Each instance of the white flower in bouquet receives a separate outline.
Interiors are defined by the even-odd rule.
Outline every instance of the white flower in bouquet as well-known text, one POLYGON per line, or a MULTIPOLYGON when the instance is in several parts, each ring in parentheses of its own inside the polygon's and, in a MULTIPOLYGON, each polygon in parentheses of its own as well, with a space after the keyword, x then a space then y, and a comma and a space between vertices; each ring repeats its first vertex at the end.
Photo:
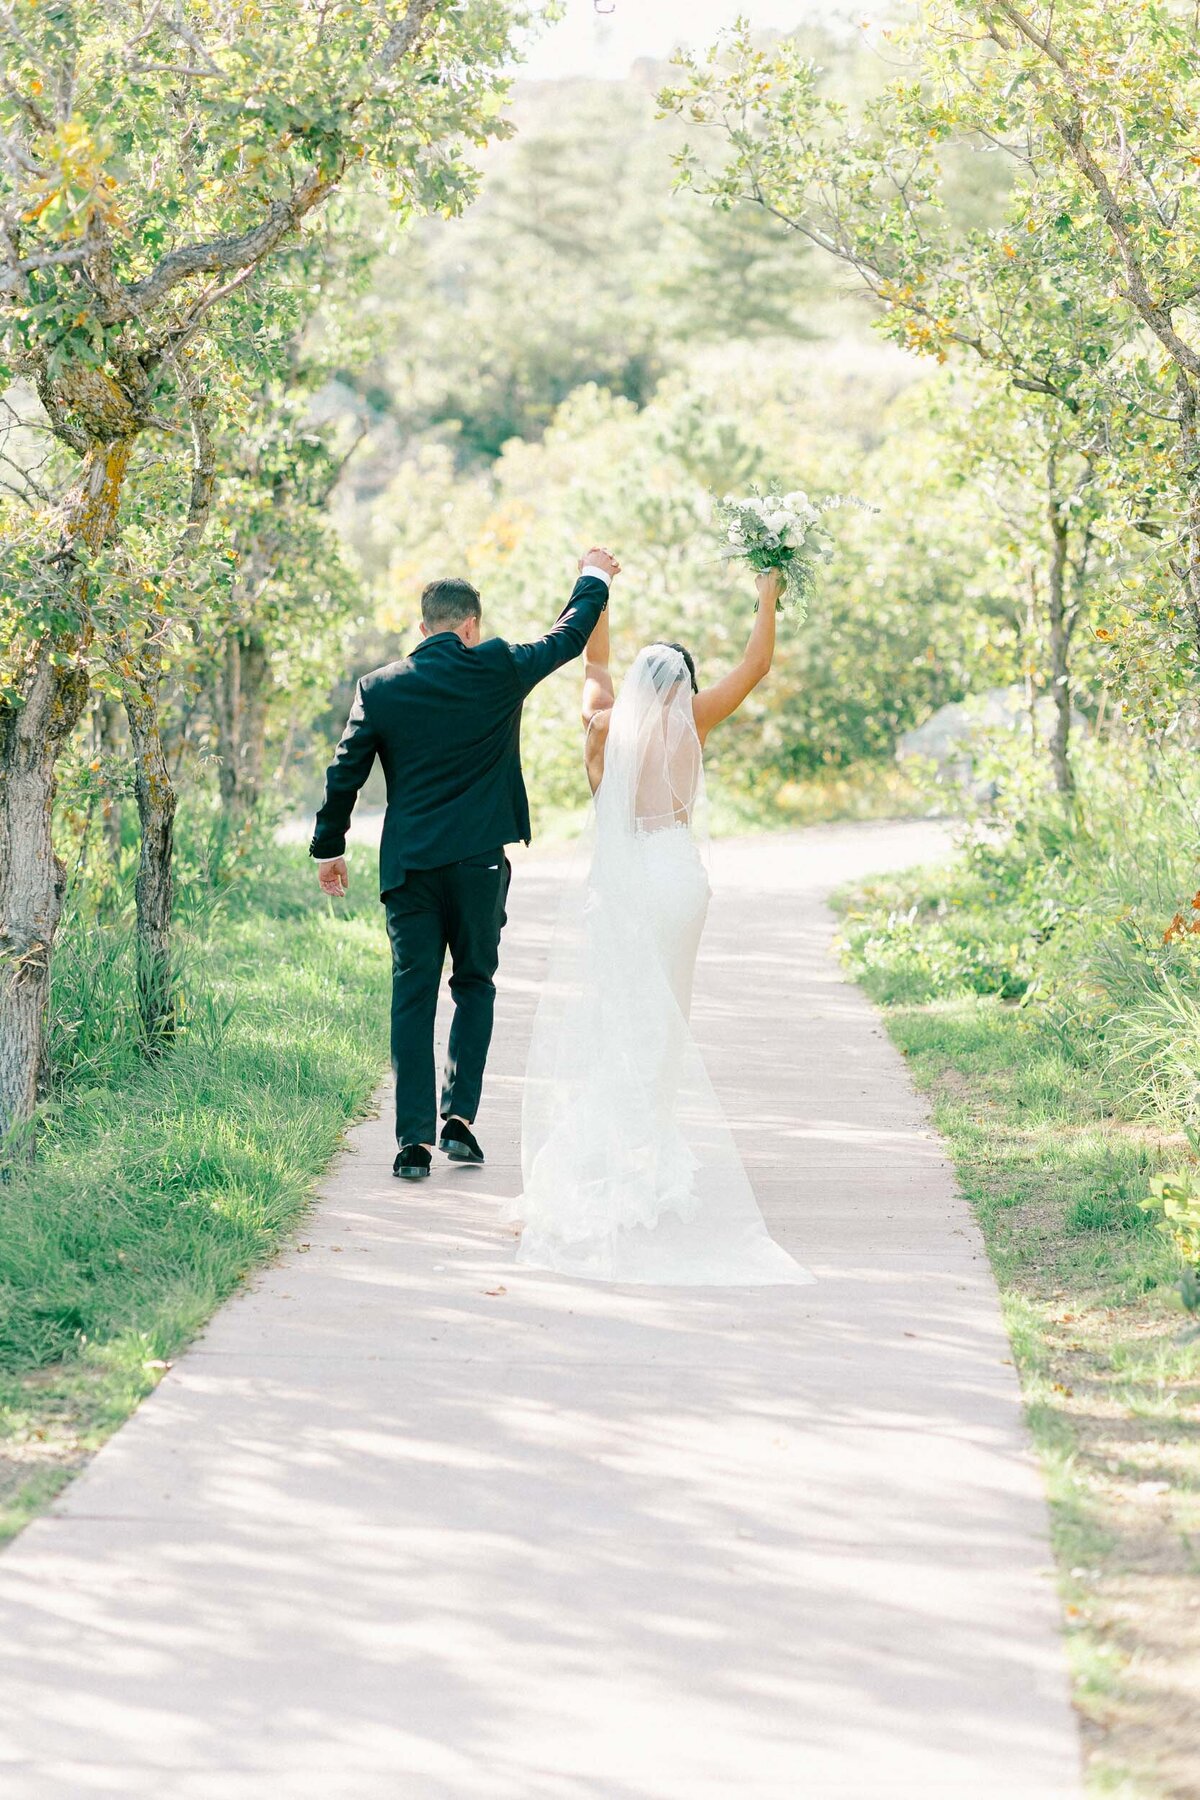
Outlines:
POLYGON ((755 571, 781 570, 794 614, 801 621, 807 614, 808 602, 816 587, 816 565, 830 560, 835 546, 829 533, 818 524, 826 512, 848 505, 863 504, 840 494, 815 502, 802 489, 785 494, 752 492, 744 497, 727 495, 717 503, 717 511, 726 533, 722 555, 747 561, 755 571))

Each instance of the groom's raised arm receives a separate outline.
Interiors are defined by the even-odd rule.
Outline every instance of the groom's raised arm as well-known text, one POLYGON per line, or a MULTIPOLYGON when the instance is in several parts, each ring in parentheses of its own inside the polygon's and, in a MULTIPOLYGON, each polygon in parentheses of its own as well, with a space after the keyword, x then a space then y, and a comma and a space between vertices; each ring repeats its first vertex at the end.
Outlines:
POLYGON ((609 585, 618 568, 612 558, 605 558, 613 567, 589 560, 585 561, 566 607, 550 631, 532 643, 512 645, 511 650, 524 691, 528 692, 565 663, 581 655, 608 601, 609 585))
POLYGON ((356 799, 370 772, 379 746, 379 739, 365 709, 361 682, 358 682, 346 727, 326 773, 324 800, 316 816, 316 828, 310 844, 310 856, 323 861, 342 856, 345 850, 346 834, 356 799))

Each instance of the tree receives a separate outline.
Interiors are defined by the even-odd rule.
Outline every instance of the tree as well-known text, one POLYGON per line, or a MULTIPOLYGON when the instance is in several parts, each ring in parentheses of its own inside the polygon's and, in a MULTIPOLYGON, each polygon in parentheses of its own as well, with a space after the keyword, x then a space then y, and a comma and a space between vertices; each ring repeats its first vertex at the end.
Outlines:
MULTIPOLYGON (((61 878, 49 833, 55 764, 86 703, 96 624, 92 609, 94 565, 120 537, 122 501, 132 460, 148 435, 183 433, 191 455, 182 527, 160 556, 156 594, 172 593, 206 528, 216 476, 212 418, 233 304, 259 306, 269 322, 272 291, 259 275, 348 179, 377 183, 399 209, 457 209, 473 187, 465 146, 504 129, 498 117, 516 9, 491 1, 409 0, 406 6, 301 10, 277 0, 247 8, 149 2, 117 10, 99 0, 66 0, 50 9, 21 0, 0 10, 5 76, 0 128, 11 187, 0 218, 2 325, 10 371, 34 383, 52 432, 76 471, 62 496, 7 539, 0 606, 0 1066, 0 1135, 33 1115, 39 1082, 50 955, 61 902, 61 878)), ((159 676, 152 651, 145 669, 139 803, 158 846, 147 950, 169 918, 169 823, 159 802, 154 703, 159 676)), ((146 647, 159 638, 138 598, 130 622, 146 647)))
POLYGON ((1076 261, 1047 252, 1046 147, 988 66, 967 65, 947 18, 971 9, 926 7, 908 43, 915 61, 913 76, 892 83, 855 118, 845 104, 824 94, 818 67, 791 42, 763 50, 743 25, 704 58, 686 60, 684 82, 662 95, 663 106, 722 138, 726 159, 714 174, 691 148, 680 153, 680 178, 724 208, 755 205, 853 272, 879 306, 883 331, 907 348, 943 361, 953 353, 967 354, 1006 384, 1034 439, 1047 428, 1049 404, 1059 415, 1050 429, 1057 449, 1045 458, 1042 508, 1050 522, 1044 583, 1058 720, 1051 747, 1054 780, 1065 797, 1073 791, 1069 746, 1071 700, 1065 571, 1073 559, 1086 570, 1088 546, 1072 539, 1088 508, 1077 484, 1093 485, 1106 443, 1103 397, 1115 348, 1111 302, 1076 261), (1018 169, 1000 222, 962 229, 944 205, 942 146, 948 141, 1005 148, 1018 169), (1063 491, 1063 468, 1073 469, 1063 491))
POLYGON ((959 492, 971 488, 986 522, 982 548, 1000 586, 1009 590, 1031 704, 1031 729, 1035 731, 1039 672, 1044 670, 1044 687, 1058 702, 1047 748, 1057 790, 1068 797, 1076 791, 1069 751, 1070 710, 1079 700, 1072 655, 1081 622, 1096 605, 1094 586, 1099 565, 1107 560, 1112 523, 1093 457, 1081 452, 1072 420, 1051 399, 1039 404, 1016 396, 1009 384, 977 369, 962 386, 966 404, 938 409, 937 422, 947 450, 947 477, 959 492))
POLYGON ((373 339, 362 312, 363 291, 384 238, 366 211, 353 229, 341 220, 338 235, 314 236, 290 253, 272 317, 276 331, 249 335, 232 348, 226 384, 237 400, 215 446, 221 473, 209 534, 221 547, 221 576, 191 613, 189 638, 173 658, 169 735, 174 765, 195 773, 198 761, 216 755, 222 836, 240 831, 255 814, 272 780, 267 739, 277 716, 283 720, 284 755, 326 693, 329 664, 341 649, 349 621, 363 610, 361 588, 342 552, 328 513, 339 483, 368 435, 372 416, 346 385, 347 377, 367 360, 373 339))
POLYGON ((962 69, 966 121, 985 127, 1017 102, 1033 122, 1052 172, 1041 201, 1043 217, 1052 212, 1049 255, 1137 335, 1120 371, 1120 391, 1101 396, 1115 414, 1106 442, 1110 465, 1125 491, 1130 520, 1158 537, 1162 551, 1140 595, 1140 639, 1155 639, 1144 709, 1152 724, 1168 723, 1163 688, 1192 705, 1200 660, 1200 353, 1193 343, 1194 306, 1200 287, 1200 250, 1196 228, 1200 188, 1195 140, 1196 109, 1200 101, 1200 16, 1189 6, 1122 0, 1072 0, 1070 4, 964 6, 956 1, 933 9, 947 59, 962 69), (1158 425, 1165 411, 1174 427, 1174 443, 1165 445, 1158 425))
POLYGON ((191 664, 194 680, 204 682, 219 768, 219 790, 225 822, 235 829, 246 823, 263 800, 267 778, 267 736, 273 703, 283 701, 292 724, 303 709, 303 692, 327 679, 329 655, 341 640, 347 617, 361 604, 358 585, 345 562, 327 516, 329 504, 353 454, 366 435, 366 424, 312 418, 311 368, 284 382, 262 382, 249 426, 241 429, 220 503, 234 564, 229 588, 201 620, 191 664), (286 690, 276 688, 276 662, 286 670, 286 690))

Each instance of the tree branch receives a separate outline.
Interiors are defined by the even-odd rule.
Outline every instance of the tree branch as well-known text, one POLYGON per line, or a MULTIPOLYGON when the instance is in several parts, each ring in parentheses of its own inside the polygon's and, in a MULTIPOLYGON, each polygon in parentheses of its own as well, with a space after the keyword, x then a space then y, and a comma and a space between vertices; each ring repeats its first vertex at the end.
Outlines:
POLYGON ((1133 243, 1123 211, 1106 177, 1084 139, 1082 122, 1078 118, 1066 119, 1056 109, 1051 108, 1052 121, 1097 198, 1101 214, 1117 246, 1126 274, 1127 298, 1167 351, 1176 365, 1194 378, 1200 378, 1200 355, 1180 337, 1173 324, 1170 311, 1155 301, 1133 243))
POLYGON ((996 9, 1027 42, 1040 51, 1058 70, 1077 107, 1069 118, 1047 93, 1051 122, 1098 201, 1100 213, 1117 247, 1125 271, 1128 300, 1168 352, 1177 367, 1200 380, 1200 356, 1174 329, 1170 310, 1156 302, 1132 238, 1124 212, 1105 173, 1086 141, 1082 113, 1083 96, 1078 79, 1063 56, 1017 7, 1004 0, 995 0, 996 9))
POLYGON ((1006 0, 994 0, 995 10, 1001 13, 1019 34, 1042 53, 1059 71, 1074 93, 1078 94, 1076 79, 1065 58, 1051 42, 1048 35, 1040 32, 1026 16, 1006 0))
POLYGON ((386 76, 396 63, 417 47, 431 16, 445 0, 409 0, 409 4, 403 16, 394 23, 378 59, 378 72, 380 77, 386 76))
POLYGON ((16 140, 8 136, 0 135, 0 146, 9 162, 15 170, 22 171, 39 179, 44 178, 49 171, 30 157, 16 140))
MULTIPOLYGON (((345 168, 344 155, 328 170, 310 169, 288 199, 273 202, 258 225, 245 232, 218 237, 205 243, 185 244, 168 253, 146 277, 126 288, 125 311, 106 322, 143 313, 159 304, 174 287, 196 275, 232 273, 264 260, 336 186, 345 168)), ((392 27, 378 59, 378 73, 384 77, 402 57, 413 53, 436 10, 449 0, 411 0, 405 13, 392 27)))
POLYGON ((358 422, 358 429, 350 445, 332 467, 328 478, 316 496, 316 504, 323 508, 329 504, 337 487, 356 452, 369 435, 369 425, 360 418, 358 422))
POLYGON ((1079 402, 1072 396, 1067 394, 1043 377, 1025 377, 1010 375, 1011 385, 1017 389, 1051 397, 1062 404, 1073 413, 1079 412, 1079 402))
POLYGON ((31 97, 21 93, 7 75, 3 78, 3 85, 14 104, 27 115, 36 131, 45 132, 52 130, 52 124, 47 116, 31 97))
POLYGON ((174 327, 160 338, 158 344, 159 350, 178 351, 193 337, 211 308, 247 282, 259 270, 258 260, 248 264, 228 281, 200 295, 178 326, 174 327))
POLYGON ((191 390, 186 393, 192 434, 192 466, 188 516, 171 558, 173 564, 185 559, 193 553, 203 536, 211 507, 216 474, 216 450, 207 415, 208 397, 202 392, 191 390))
MULTIPOLYGON (((20 285, 23 277, 34 270, 54 265, 78 263, 84 261, 88 253, 87 245, 81 243, 54 251, 49 251, 21 259, 18 252, 7 268, 0 269, 0 292, 11 291, 20 285)), ((11 242, 4 233, 4 237, 11 247, 11 242)))
POLYGON ((322 202, 335 185, 344 165, 340 164, 328 174, 312 169, 288 199, 272 202, 264 218, 248 232, 224 235, 208 242, 183 245, 168 253, 148 276, 125 289, 124 317, 145 313, 162 301, 176 286, 194 276, 242 270, 262 261, 296 228, 307 213, 322 202))

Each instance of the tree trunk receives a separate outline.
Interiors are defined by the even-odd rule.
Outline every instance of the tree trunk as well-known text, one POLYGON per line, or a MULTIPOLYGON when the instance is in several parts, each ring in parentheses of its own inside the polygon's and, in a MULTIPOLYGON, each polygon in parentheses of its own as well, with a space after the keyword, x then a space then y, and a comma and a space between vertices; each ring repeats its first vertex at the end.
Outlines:
POLYGON ((266 738, 268 661, 266 647, 258 631, 234 628, 225 637, 224 656, 214 683, 214 704, 220 761, 220 792, 227 811, 237 823, 244 822, 262 797, 266 738))
POLYGON ((100 547, 112 529, 132 442, 122 439, 89 446, 78 479, 63 503, 59 575, 81 621, 73 632, 44 636, 32 644, 20 682, 20 701, 0 703, 0 1142, 29 1125, 47 1081, 46 1023, 53 942, 62 908, 64 871, 53 850, 51 823, 57 758, 85 708, 89 684, 82 653, 86 645, 86 578, 71 568, 74 546, 100 547))
POLYGON ((0 717, 0 1140, 30 1121, 47 1080, 45 1019, 48 1001, 51 950, 61 911, 65 872, 52 847, 51 826, 55 762, 61 737, 55 723, 66 718, 74 696, 61 692, 48 641, 43 644, 21 708, 5 708, 0 717))
POLYGON ((1036 568, 1030 568, 1029 593, 1026 610, 1025 695, 1028 720, 1031 760, 1036 769, 1039 753, 1036 671, 1035 659, 1037 655, 1040 636, 1039 624, 1040 602, 1039 579, 1036 568))
MULTIPOLYGON (((117 702, 102 695, 97 703, 96 728, 98 748, 105 757, 113 758, 120 754, 121 748, 120 708, 117 702)), ((113 872, 119 868, 123 837, 122 829, 123 821, 121 800, 109 797, 102 803, 102 820, 104 835, 113 872)))
POLYGON ((163 742, 158 700, 159 676, 155 669, 149 678, 125 682, 124 694, 135 770, 135 789, 141 832, 139 864, 136 880, 137 988, 139 1009, 147 1050, 154 1055, 173 1034, 175 1025, 175 988, 171 938, 173 895, 173 832, 177 801, 163 742))
POLYGON ((1186 373, 1180 369, 1176 377, 1176 387, 1182 461, 1183 465, 1185 522, 1184 526, 1185 556, 1183 575, 1184 596, 1196 641, 1200 646, 1200 426, 1197 390, 1186 373))
POLYGON ((244 814, 248 815, 259 803, 263 796, 266 750, 268 659, 265 645, 258 633, 248 633, 243 638, 242 657, 243 732, 242 739, 241 783, 244 800, 244 814))
POLYGON ((1069 752, 1072 704, 1069 663, 1070 639, 1066 599, 1069 528, 1061 501, 1052 494, 1048 510, 1052 542, 1052 553, 1049 574, 1048 607, 1052 691, 1055 707, 1055 722, 1049 745, 1056 788, 1063 797, 1070 798, 1075 794, 1075 780, 1069 752))

